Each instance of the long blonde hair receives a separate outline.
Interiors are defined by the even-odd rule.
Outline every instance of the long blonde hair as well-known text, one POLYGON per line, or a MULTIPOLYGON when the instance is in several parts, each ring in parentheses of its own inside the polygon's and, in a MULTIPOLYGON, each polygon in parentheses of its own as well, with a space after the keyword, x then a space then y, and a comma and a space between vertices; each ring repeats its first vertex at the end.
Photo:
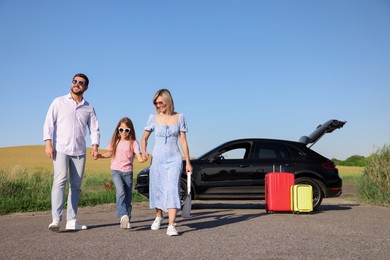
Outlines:
POLYGON ((130 142, 130 153, 134 152, 133 151, 133 143, 135 139, 136 141, 136 136, 133 123, 130 118, 126 117, 124 117, 120 119, 115 129, 111 139, 112 155, 113 158, 115 158, 116 152, 117 147, 119 142, 121 139, 120 135, 119 130, 120 125, 123 123, 129 128, 130 128, 130 132, 128 136, 128 138, 130 142))

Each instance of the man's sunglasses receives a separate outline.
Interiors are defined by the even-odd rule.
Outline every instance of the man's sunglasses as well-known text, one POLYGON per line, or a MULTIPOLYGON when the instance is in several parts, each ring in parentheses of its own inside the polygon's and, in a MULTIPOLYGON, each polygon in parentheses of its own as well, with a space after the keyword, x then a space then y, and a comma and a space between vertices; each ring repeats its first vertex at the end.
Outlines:
POLYGON ((124 132, 129 133, 130 132, 130 128, 124 128, 126 129, 122 128, 119 128, 119 132, 123 133, 121 132, 126 131, 124 132))
POLYGON ((72 79, 72 84, 76 85, 76 84, 81 87, 85 87, 85 85, 86 87, 85 82, 81 81, 78 81, 74 79, 73 81, 72 79))

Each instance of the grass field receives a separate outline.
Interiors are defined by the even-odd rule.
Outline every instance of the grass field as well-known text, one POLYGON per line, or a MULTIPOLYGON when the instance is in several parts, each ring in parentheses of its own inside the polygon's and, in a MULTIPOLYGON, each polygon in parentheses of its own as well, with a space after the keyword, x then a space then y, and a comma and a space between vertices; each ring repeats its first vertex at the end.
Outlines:
MULTIPOLYGON (((16 147, 0 148, 0 214, 5 214, 13 212, 50 210, 50 197, 53 178, 53 162, 44 154, 44 145, 37 145, 35 146, 22 146, 16 147)), ((115 189, 112 183, 110 164, 110 159, 102 159, 94 160, 89 156, 87 156, 86 170, 82 184, 82 191, 79 206, 90 206, 111 203, 115 203, 115 189)), ((134 161, 134 181, 138 172, 143 168, 148 166, 151 163, 148 161, 142 164, 134 161)), ((147 199, 134 190, 133 195, 133 202, 146 201, 147 199)), ((90 149, 87 152, 89 155, 90 149)))
MULTIPOLYGON (((34 171, 40 170, 52 172, 53 165, 51 160, 45 155, 44 151, 45 147, 42 145, 36 145, 34 146, 20 146, 14 147, 0 148, 0 169, 12 170, 15 169, 26 169, 34 171)), ((110 168, 110 159, 103 159, 93 160, 89 155, 87 159, 85 175, 95 174, 99 174, 106 173, 109 177, 111 173, 110 168)), ((149 162, 139 163, 135 160, 134 163, 134 173, 138 172, 141 169, 149 165, 149 162)), ((90 150, 89 148, 87 152, 89 154, 90 150)), ((101 152, 105 152, 102 149, 101 152)))
POLYGON ((364 167, 350 166, 337 166, 338 170, 339 168, 339 173, 344 182, 353 182, 357 183, 359 179, 363 172, 364 167))
MULTIPOLYGON (((38 174, 41 176, 46 176, 52 180, 53 176, 53 162, 45 155, 44 150, 45 149, 44 145, 36 145, 34 146, 20 146, 16 147, 0 148, 0 169, 3 172, 7 172, 9 178, 16 179, 27 176, 27 177, 38 174)), ((83 181, 83 191, 92 191, 105 190, 107 183, 111 181, 110 159, 103 159, 93 160, 91 156, 87 156, 86 168, 83 181)), ((151 162, 140 163, 136 160, 134 160, 134 179, 136 178, 136 174, 143 168, 147 167, 151 162)), ((90 154, 91 148, 87 149, 87 154, 90 154)), ((104 152, 104 149, 99 151, 104 152)))

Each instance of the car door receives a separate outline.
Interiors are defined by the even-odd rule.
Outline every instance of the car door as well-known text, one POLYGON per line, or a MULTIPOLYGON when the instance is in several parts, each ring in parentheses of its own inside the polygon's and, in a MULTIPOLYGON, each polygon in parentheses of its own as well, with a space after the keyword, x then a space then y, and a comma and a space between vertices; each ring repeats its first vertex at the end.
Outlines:
POLYGON ((254 173, 252 177, 253 183, 251 192, 254 196, 263 198, 264 194, 265 176, 266 173, 274 171, 280 171, 295 172, 295 164, 291 158, 291 154, 287 146, 281 142, 268 140, 269 141, 260 141, 256 142, 253 153, 253 161, 254 173))
POLYGON ((219 148, 211 154, 209 159, 204 162, 202 166, 201 180, 202 184, 203 195, 211 197, 217 197, 221 196, 226 197, 245 196, 245 194, 250 194, 252 184, 253 166, 248 159, 253 142, 247 141, 245 142, 230 143, 225 146, 219 148))

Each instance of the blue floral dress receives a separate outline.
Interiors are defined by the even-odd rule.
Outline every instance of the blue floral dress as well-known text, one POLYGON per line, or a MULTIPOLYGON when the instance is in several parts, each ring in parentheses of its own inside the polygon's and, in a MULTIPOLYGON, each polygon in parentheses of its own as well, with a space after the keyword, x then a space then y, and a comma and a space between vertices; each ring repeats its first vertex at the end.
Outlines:
POLYGON ((150 132, 155 131, 155 144, 152 155, 152 161, 149 174, 149 194, 150 208, 157 208, 167 212, 169 208, 181 209, 179 192, 180 190, 180 177, 183 165, 182 160, 182 156, 178 144, 178 139, 180 136, 180 132, 187 132, 188 130, 183 114, 179 114, 179 119, 177 124, 171 125, 156 125, 156 115, 150 115, 144 130, 150 132))

